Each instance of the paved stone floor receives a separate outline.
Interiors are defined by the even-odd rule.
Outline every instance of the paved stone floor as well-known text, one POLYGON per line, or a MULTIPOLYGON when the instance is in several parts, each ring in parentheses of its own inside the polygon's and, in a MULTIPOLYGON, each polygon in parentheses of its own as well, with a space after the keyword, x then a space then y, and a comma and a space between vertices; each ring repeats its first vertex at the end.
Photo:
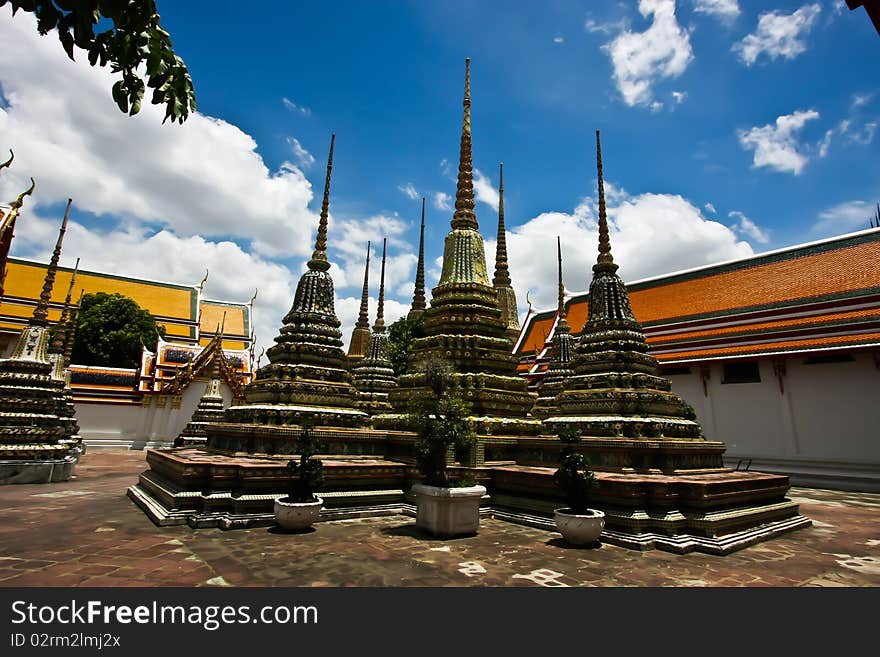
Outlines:
POLYGON ((124 494, 145 467, 144 452, 93 451, 83 456, 74 481, 54 484, 2 486, 0 492, 0 586, 599 586, 880 586, 880 495, 793 488, 792 495, 801 505, 801 512, 813 520, 813 526, 723 557, 694 553, 680 556, 656 550, 641 553, 605 544, 593 549, 568 549, 556 534, 491 519, 482 520, 479 536, 450 540, 429 539, 413 531, 413 519, 401 516, 320 523, 312 533, 289 535, 267 528, 228 531, 155 526, 124 494))

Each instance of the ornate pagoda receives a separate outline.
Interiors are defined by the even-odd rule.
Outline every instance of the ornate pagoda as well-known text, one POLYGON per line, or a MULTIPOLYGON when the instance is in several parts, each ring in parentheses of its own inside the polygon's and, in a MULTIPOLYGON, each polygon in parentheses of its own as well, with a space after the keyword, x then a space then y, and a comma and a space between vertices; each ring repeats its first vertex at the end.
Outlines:
POLYGON ((519 335, 520 327, 518 319, 516 298, 512 285, 508 267, 508 260, 506 242, 506 234, 504 210, 503 162, 499 166, 499 202, 495 268, 495 272, 492 282, 498 296, 498 303, 502 318, 506 325, 508 337, 514 342, 519 335))
POLYGON ((72 201, 69 200, 37 305, 31 318, 22 330, 12 356, 0 361, 0 484, 23 483, 44 483, 70 480, 81 451, 78 428, 69 398, 64 392, 67 384, 64 372, 63 353, 50 354, 49 305, 72 201))
POLYGON ((361 301, 359 311, 359 316, 351 335, 348 352, 348 358, 353 364, 364 357, 367 353, 371 337, 368 315, 369 285, 370 243, 368 240, 361 301))
POLYGON ((200 399, 196 408, 189 422, 174 441, 174 446, 205 445, 207 441, 207 433, 206 429, 208 424, 223 422, 225 418, 225 407, 221 389, 221 379, 216 376, 209 380, 204 393, 200 399))
POLYGON ((386 240, 383 240, 383 249, 377 312, 376 319, 366 355, 353 367, 353 380, 358 393, 358 407, 371 415, 392 410, 388 399, 389 392, 397 387, 397 383, 389 354, 389 343, 384 320, 384 282, 386 258, 386 240))
POLYGON ((331 175, 335 135, 332 135, 323 198, 314 251, 305 272, 299 280, 291 309, 283 319, 283 324, 273 346, 266 351, 270 363, 257 371, 254 381, 246 386, 244 391, 245 403, 227 409, 225 429, 237 433, 232 425, 298 425, 308 422, 321 426, 342 427, 359 427, 366 421, 366 414, 356 408, 357 392, 353 386, 341 337, 340 322, 334 309, 334 284, 329 272, 330 264, 327 258, 327 232, 331 175))
POLYGON ((472 421, 478 433, 536 433, 541 425, 528 414, 533 403, 526 381, 516 375, 517 358, 511 353, 512 347, 507 324, 500 308, 498 293, 488 278, 483 240, 475 212, 471 136, 469 59, 467 59, 465 82, 459 168, 454 215, 445 241, 442 271, 439 283, 432 291, 431 305, 424 313, 424 337, 414 339, 410 361, 410 372, 399 377, 398 388, 388 396, 397 417, 380 416, 374 420, 374 426, 398 426, 412 399, 427 394, 426 374, 418 371, 421 363, 433 358, 446 361, 453 370, 451 386, 459 391, 470 405, 472 421))
MULTIPOLYGON (((558 414, 543 420, 553 432, 566 425, 576 425, 586 435, 595 437, 705 440, 692 408, 673 392, 669 380, 657 375, 657 360, 649 354, 644 334, 632 311, 626 286, 617 274, 618 266, 612 258, 605 202, 601 148, 597 130, 598 204, 599 253, 590 288, 588 317, 577 345, 573 364, 574 374, 565 381, 564 390, 557 396, 558 414)), ((707 465, 721 466, 721 451, 707 456, 707 465)))
POLYGON ((550 361, 547 373, 538 391, 538 397, 532 412, 536 417, 545 418, 558 413, 557 399, 558 394, 563 390, 564 384, 574 373, 572 362, 574 351, 574 339, 571 335, 570 330, 566 317, 566 310, 564 300, 564 287, 562 275, 562 259, 560 238, 557 238, 558 274, 558 294, 557 321, 550 348, 550 361))
POLYGON ((424 260, 425 211, 425 199, 423 196, 422 201, 419 249, 413 298, 410 311, 406 317, 410 320, 415 320, 423 316, 426 308, 425 283, 424 260))

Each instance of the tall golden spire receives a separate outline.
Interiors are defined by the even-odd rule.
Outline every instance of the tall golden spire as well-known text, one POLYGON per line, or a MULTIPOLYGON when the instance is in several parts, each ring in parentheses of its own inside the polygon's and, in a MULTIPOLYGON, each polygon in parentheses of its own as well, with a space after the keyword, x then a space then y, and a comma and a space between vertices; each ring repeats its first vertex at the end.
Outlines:
POLYGON ((386 329, 384 319, 384 286, 386 255, 386 250, 387 238, 383 238, 383 248, 378 301, 376 321, 372 330, 377 333, 384 333, 386 329))
POLYGON ((369 330, 368 308, 369 290, 369 278, 370 252, 371 242, 368 241, 366 254, 364 275, 361 301, 359 311, 359 316, 356 324, 356 328, 361 328, 369 330))
POLYGON ((80 258, 77 258, 65 299, 63 309, 50 344, 49 353, 59 354, 63 354, 66 335, 69 329, 68 325, 70 312, 70 307, 73 290, 75 284, 80 258))
POLYGON ((29 323, 32 325, 43 326, 47 326, 48 322, 48 309, 52 291, 57 271, 58 262, 60 257, 63 239, 66 231, 72 199, 68 199, 68 203, 66 209, 55 247, 48 267, 40 297, 32 318, 29 323))
POLYGON ((470 105, 470 58, 466 58, 466 69, 463 108, 463 120, 460 147, 459 167, 455 205, 455 211, 451 225, 453 229, 478 229, 477 219, 474 210, 475 205, 474 200, 470 105))
POLYGON ((335 139, 335 132, 331 137, 331 142, 327 165, 325 184, 318 230, 316 238, 315 248, 310 261, 308 263, 308 268, 312 270, 326 271, 330 268, 330 264, 327 258, 327 229, 329 209, 329 198, 331 177, 335 139))
POLYGON ((426 308, 425 285, 424 262, 424 245, 425 223, 425 196, 422 200, 419 251, 413 299, 410 312, 408 314, 408 319, 415 319, 423 314, 426 308))
POLYGON ((593 266, 593 272, 604 271, 616 272, 618 267, 613 261, 607 219, 604 188, 602 158, 600 136, 600 131, 596 129, 597 154, 599 221, 599 255, 597 260, 597 264, 593 266))
POLYGON ((508 260, 506 242, 506 233, 504 212, 503 163, 499 163, 499 201, 496 255, 496 264, 494 277, 492 282, 494 287, 506 287, 511 286, 511 281, 508 268, 508 260))

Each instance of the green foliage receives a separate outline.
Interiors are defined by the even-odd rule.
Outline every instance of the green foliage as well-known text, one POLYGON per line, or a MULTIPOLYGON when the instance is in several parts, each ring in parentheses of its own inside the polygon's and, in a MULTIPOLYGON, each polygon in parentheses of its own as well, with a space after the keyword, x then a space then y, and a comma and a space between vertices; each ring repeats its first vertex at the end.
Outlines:
POLYGON ((142 345, 154 346, 159 336, 165 336, 164 327, 158 327, 152 315, 141 307, 132 299, 118 293, 110 294, 101 292, 94 294, 88 294, 83 297, 78 316, 71 361, 81 365, 99 365, 130 368, 139 366, 142 345))
POLYGON ((286 466, 291 478, 287 502, 298 503, 317 502, 315 492, 320 489, 324 482, 322 461, 313 457, 321 448, 319 441, 315 438, 312 424, 304 424, 301 432, 297 439, 296 446, 299 456, 299 462, 295 459, 291 459, 286 466))
POLYGON ((413 340, 424 336, 423 317, 411 320, 404 316, 391 324, 388 331, 389 355, 396 377, 408 373, 408 362, 412 347, 413 340))
POLYGON ((409 415, 409 422, 419 434, 419 439, 416 445, 416 457, 420 471, 425 478, 425 483, 432 486, 446 487, 450 485, 447 470, 447 454, 451 448, 468 449, 473 443, 475 438, 468 421, 469 406, 461 397, 449 388, 451 369, 445 362, 435 359, 430 359, 423 366, 429 389, 429 395, 413 400, 409 415))
POLYGON ((146 85, 153 89, 151 103, 166 105, 165 119, 183 123, 191 112, 196 110, 195 94, 191 78, 183 60, 174 53, 170 36, 160 25, 155 0, 0 0, 0 7, 11 4, 13 14, 20 10, 36 14, 38 31, 42 36, 56 28, 62 46, 70 59, 74 60, 74 47, 87 51, 90 65, 110 66, 112 72, 120 74, 121 78, 112 86, 112 97, 121 111, 133 116, 140 111, 146 86, 137 69, 144 65, 146 73, 146 85), (95 33, 95 26, 108 27, 95 33))
POLYGON ((590 493, 596 482, 593 472, 588 469, 590 464, 586 456, 577 451, 577 447, 582 439, 580 430, 575 427, 565 427, 559 431, 558 436, 565 446, 561 451, 560 460, 561 465, 554 475, 554 481, 564 492, 569 506, 575 514, 587 512, 590 493))

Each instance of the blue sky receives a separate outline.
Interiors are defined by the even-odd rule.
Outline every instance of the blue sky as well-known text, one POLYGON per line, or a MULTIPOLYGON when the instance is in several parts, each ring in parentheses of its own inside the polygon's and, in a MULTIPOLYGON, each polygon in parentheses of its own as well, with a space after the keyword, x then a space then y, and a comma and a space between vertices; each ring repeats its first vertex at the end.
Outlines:
POLYGON ((200 112, 182 127, 161 125, 161 112, 151 107, 129 120, 111 102, 109 72, 67 61, 54 36, 38 38, 27 15, 0 14, 0 36, 6 52, 0 66, 0 149, 14 147, 17 159, 11 174, 0 177, 0 195, 13 198, 29 174, 39 180, 29 219, 20 223, 13 253, 46 258, 64 199, 73 196, 76 210, 64 258, 82 257, 85 268, 194 284, 210 269, 207 294, 245 302, 259 288, 256 323, 263 347, 273 338, 311 248, 331 131, 336 133, 330 241, 338 311, 347 332, 356 318, 365 241, 389 237, 389 315, 404 313, 411 297, 421 195, 428 196, 428 284, 434 283, 455 189, 464 58, 471 57, 474 160, 479 173, 477 211, 492 267, 496 222, 498 161, 505 162, 505 204, 512 275, 522 313, 527 289, 536 307, 553 305, 554 235, 565 236, 566 286, 573 292, 587 288, 595 241, 595 129, 602 131, 614 251, 625 279, 631 280, 866 228, 873 204, 880 200, 880 170, 875 132, 880 121, 880 87, 876 75, 880 38, 862 9, 851 12, 840 2, 753 2, 730 0, 505 3, 489 2, 263 3, 262 11, 242 12, 238 3, 164 1, 158 10, 194 80, 200 112))

